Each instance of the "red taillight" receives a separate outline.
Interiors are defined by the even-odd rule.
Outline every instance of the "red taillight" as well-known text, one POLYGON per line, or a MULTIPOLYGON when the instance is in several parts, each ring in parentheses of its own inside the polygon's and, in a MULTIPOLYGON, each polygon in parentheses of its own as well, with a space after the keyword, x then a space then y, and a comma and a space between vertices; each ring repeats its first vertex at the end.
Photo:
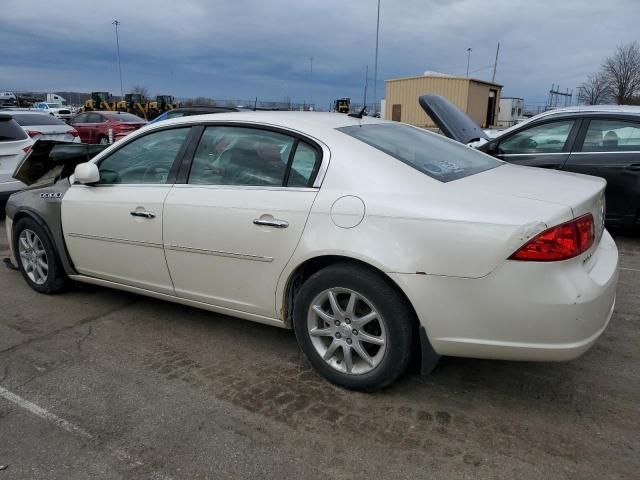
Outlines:
POLYGON ((32 148, 32 146, 30 145, 28 146, 23 148, 22 151, 26 154, 30 152, 32 148))
POLYGON ((73 129, 67 132, 67 134, 71 135, 73 137, 77 137, 79 136, 79 132, 77 130, 73 129))
POLYGON ((595 239, 595 230, 593 217, 590 213, 576 219, 548 229, 539 234, 528 242, 512 255, 509 259, 525 261, 556 261, 569 259, 577 256, 591 248, 595 239))
POLYGON ((38 131, 28 130, 25 132, 32 138, 42 135, 42 133, 38 131))

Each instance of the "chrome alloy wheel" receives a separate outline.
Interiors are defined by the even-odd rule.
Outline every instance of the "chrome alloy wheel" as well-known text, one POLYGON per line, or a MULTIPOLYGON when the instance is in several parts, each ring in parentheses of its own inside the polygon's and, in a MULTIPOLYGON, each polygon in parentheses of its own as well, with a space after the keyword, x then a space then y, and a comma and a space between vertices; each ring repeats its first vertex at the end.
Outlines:
POLYGON ((324 361, 333 368, 343 373, 352 374, 365 374, 376 368, 384 357, 387 345, 387 332, 383 318, 370 301, 354 290, 343 288, 332 288, 319 293, 311 303, 308 313, 307 324, 309 333, 313 346, 324 361))
POLYGON ((18 243, 18 253, 24 270, 32 282, 38 285, 42 285, 46 282, 48 275, 48 261, 45 249, 43 243, 36 233, 29 229, 23 229, 19 236, 18 243))

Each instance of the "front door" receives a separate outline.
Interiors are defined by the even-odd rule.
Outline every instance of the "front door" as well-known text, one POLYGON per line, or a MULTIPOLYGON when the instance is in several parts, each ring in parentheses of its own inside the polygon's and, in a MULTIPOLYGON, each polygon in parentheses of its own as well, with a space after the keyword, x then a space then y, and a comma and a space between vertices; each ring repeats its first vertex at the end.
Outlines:
POLYGON ((164 202, 171 188, 171 173, 175 162, 180 161, 190 128, 184 127, 157 131, 137 138, 99 161, 100 181, 97 185, 72 185, 63 198, 62 205, 62 224, 65 240, 72 262, 79 273, 89 276, 168 294, 173 294, 173 288, 163 251, 162 232, 164 202))
POLYGON ((579 140, 579 145, 575 148, 565 165, 565 169, 569 171, 602 177, 608 181, 605 193, 607 206, 607 220, 626 220, 633 221, 640 215, 640 122, 628 120, 614 119, 600 119, 592 118, 589 122, 579 140))
POLYGON ((573 119, 566 119, 536 124, 518 131, 513 134, 498 140, 497 149, 488 153, 508 162, 527 166, 559 169, 562 168, 569 155, 572 144, 579 128, 580 122, 573 119))
POLYGON ((187 184, 174 186, 165 202, 164 223, 164 242, 167 261, 177 296, 239 311, 276 318, 275 295, 278 278, 296 248, 317 192, 312 186, 321 158, 321 149, 290 134, 252 127, 234 126, 209 126, 205 130, 194 156, 187 184))

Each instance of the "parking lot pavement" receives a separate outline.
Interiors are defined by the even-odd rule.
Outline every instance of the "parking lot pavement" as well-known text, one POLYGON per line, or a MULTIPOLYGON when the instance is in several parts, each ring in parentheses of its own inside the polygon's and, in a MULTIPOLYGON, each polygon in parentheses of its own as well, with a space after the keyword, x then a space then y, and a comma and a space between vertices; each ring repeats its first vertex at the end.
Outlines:
MULTIPOLYGON (((638 478, 640 459, 640 239, 618 238, 622 266, 616 311, 608 329, 593 349, 572 363, 540 364, 445 358, 431 375, 423 378, 413 371, 387 391, 371 395, 342 391, 319 378, 300 355, 291 332, 129 294, 98 288, 78 288, 59 296, 42 296, 29 289, 19 273, 0 266, 0 466, 0 479, 271 478, 443 478, 548 478, 638 478)), ((4 224, 0 223, 0 258, 8 255, 4 224)))

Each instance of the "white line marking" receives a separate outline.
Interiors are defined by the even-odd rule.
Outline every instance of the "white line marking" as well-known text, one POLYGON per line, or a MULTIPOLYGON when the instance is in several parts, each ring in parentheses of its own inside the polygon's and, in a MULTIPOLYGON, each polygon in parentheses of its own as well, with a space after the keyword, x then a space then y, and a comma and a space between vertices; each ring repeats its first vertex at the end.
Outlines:
POLYGON ((636 272, 640 272, 640 269, 631 268, 625 267, 620 267, 620 270, 632 271, 636 272))
MULTIPOLYGON (((12 392, 0 386, 0 397, 1 397, 63 429, 68 432, 90 440, 97 440, 97 437, 80 427, 19 396, 12 392)), ((124 450, 119 448, 114 449, 109 449, 110 453, 116 457, 120 461, 126 462, 132 467, 141 467, 143 463, 124 450)), ((152 479, 168 480, 172 480, 170 477, 159 472, 152 472, 152 479)))

